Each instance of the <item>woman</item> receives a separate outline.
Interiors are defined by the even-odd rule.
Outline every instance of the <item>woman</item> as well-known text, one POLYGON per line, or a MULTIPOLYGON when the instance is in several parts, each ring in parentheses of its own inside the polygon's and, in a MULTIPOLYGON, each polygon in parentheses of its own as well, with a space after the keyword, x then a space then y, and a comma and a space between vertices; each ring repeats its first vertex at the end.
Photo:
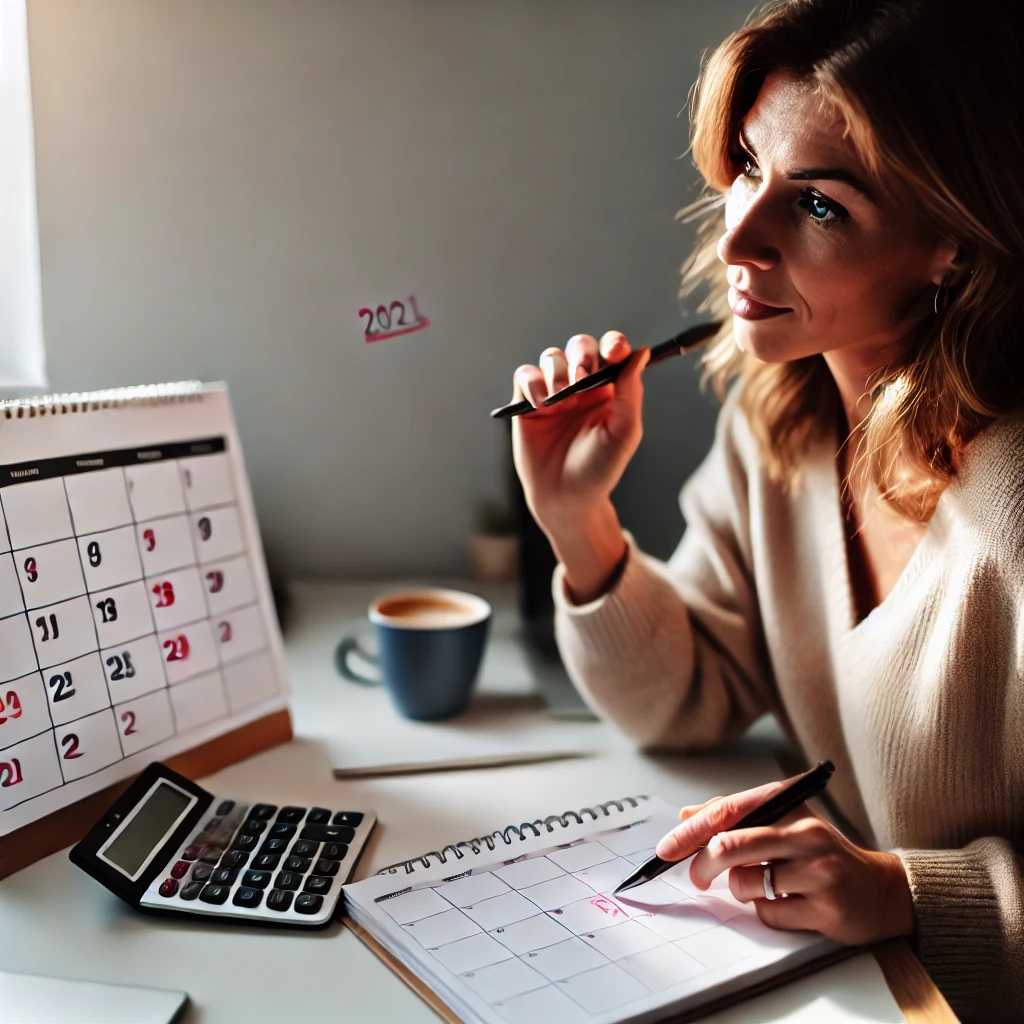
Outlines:
POLYGON ((554 581, 558 638, 569 672, 590 703, 647 748, 703 749, 736 735, 765 710, 777 714, 809 762, 829 758, 838 766, 829 790, 861 846, 805 810, 770 828, 727 832, 771 787, 681 811, 682 824, 659 844, 658 855, 678 861, 709 842, 693 861, 691 876, 702 887, 727 870, 731 889, 774 928, 815 930, 849 945, 907 935, 962 1020, 1024 1020, 1024 420, 1024 180, 1022 34, 1017 8, 940 0, 794 0, 770 5, 719 47, 703 69, 691 109, 693 155, 711 190, 697 249, 684 268, 684 293, 706 282, 709 309, 726 323, 704 356, 705 373, 718 387, 738 376, 722 408, 713 449, 681 495, 687 532, 667 566, 642 554, 621 528, 609 497, 640 440, 644 349, 633 352, 622 333, 576 337, 515 372, 515 395, 534 404, 607 361, 629 360, 616 383, 516 420, 513 452, 529 505, 560 559, 554 581), (760 862, 772 862, 769 884, 789 898, 772 900, 760 862))

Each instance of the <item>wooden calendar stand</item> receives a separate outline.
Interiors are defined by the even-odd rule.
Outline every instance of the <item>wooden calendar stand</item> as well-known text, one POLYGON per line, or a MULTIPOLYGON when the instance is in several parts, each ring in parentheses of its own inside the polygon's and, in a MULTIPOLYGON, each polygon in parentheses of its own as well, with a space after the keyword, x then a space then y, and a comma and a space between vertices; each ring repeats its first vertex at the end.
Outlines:
MULTIPOLYGON (((133 776, 44 817, 0 838, 0 879, 81 840, 112 803, 133 782, 133 776)), ((287 742, 293 737, 289 710, 285 709, 261 718, 164 761, 169 767, 190 779, 201 778, 273 746, 287 742)))

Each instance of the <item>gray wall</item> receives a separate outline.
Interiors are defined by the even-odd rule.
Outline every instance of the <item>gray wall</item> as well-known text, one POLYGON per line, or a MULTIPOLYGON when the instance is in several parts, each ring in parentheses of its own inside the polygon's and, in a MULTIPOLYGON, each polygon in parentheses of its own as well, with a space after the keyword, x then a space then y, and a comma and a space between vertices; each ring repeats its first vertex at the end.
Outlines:
MULTIPOLYGON (((486 416, 508 398, 513 368, 576 332, 622 328, 641 341, 657 340, 679 328, 678 270, 692 235, 672 215, 694 195, 685 106, 701 52, 742 21, 750 2, 623 0, 28 0, 45 330, 52 389, 69 390, 193 377, 226 380, 231 386, 260 518, 271 556, 290 572, 309 574, 435 573, 460 571, 476 499, 501 493, 508 430, 486 416), (356 309, 412 293, 434 325, 427 332, 365 345, 356 309)), ((645 441, 616 497, 625 522, 650 551, 667 555, 682 529, 675 494, 710 442, 716 408, 697 388, 694 363, 680 360, 649 375, 645 441)))

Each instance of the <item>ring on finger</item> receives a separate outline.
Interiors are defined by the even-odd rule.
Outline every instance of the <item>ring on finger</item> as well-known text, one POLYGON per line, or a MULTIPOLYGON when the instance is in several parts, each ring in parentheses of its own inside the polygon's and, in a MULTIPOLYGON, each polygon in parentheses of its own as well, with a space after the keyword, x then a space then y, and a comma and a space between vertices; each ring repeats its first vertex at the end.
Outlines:
POLYGON ((763 869, 763 886, 765 899, 773 901, 779 898, 786 898, 788 893, 777 893, 775 889, 773 869, 772 861, 760 862, 763 869))

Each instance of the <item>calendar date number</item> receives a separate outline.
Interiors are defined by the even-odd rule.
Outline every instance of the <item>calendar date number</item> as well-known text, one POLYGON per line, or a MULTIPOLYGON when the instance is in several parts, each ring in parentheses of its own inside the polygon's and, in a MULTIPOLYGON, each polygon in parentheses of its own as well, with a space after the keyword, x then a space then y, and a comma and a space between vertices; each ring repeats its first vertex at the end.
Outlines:
POLYGON ((21 769, 20 759, 12 757, 11 761, 6 761, 0 762, 0 788, 7 788, 22 782, 24 778, 21 769))
POLYGON ((20 699, 16 691, 11 690, 4 694, 0 694, 0 725, 3 725, 9 719, 14 720, 22 716, 22 707, 20 699))

